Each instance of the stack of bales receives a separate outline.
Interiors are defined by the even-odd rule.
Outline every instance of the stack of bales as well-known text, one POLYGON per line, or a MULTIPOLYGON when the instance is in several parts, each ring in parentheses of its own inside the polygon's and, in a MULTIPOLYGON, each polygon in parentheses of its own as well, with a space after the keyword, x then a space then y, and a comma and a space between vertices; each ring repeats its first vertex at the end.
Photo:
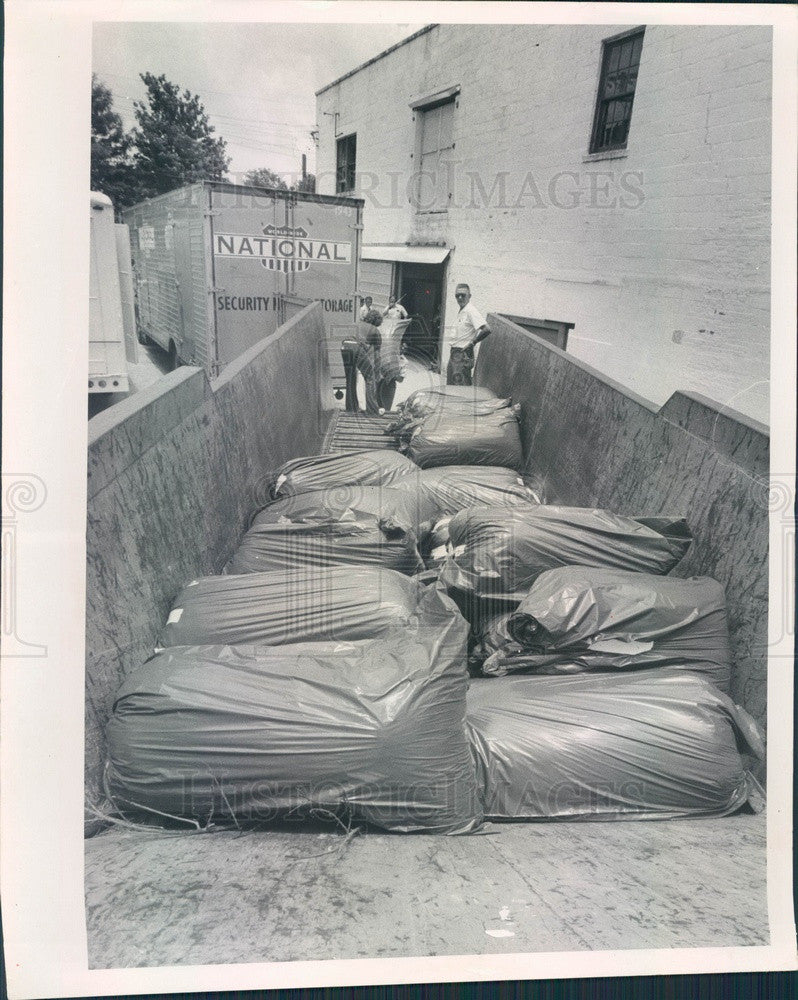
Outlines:
POLYGON ((723 588, 713 580, 669 577, 691 543, 686 521, 652 512, 629 518, 607 511, 547 505, 542 491, 519 474, 523 462, 516 409, 485 389, 444 389, 414 394, 401 408, 393 427, 407 452, 367 451, 302 457, 284 465, 274 476, 271 502, 258 511, 223 575, 191 581, 177 597, 153 656, 121 687, 109 727, 108 795, 121 811, 191 822, 261 823, 284 815, 332 815, 394 831, 469 832, 485 818, 500 819, 664 817, 726 814, 756 800, 760 792, 749 767, 764 751, 754 722, 728 698, 731 661, 723 588))

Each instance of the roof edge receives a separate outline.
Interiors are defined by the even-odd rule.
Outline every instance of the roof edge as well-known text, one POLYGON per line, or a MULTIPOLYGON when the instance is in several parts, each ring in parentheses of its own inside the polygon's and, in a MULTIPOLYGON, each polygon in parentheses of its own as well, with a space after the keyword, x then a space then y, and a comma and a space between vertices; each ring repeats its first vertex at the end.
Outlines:
POLYGON ((369 66, 401 47, 411 42, 439 26, 436 22, 425 26, 419 30, 380 53, 337 78, 314 93, 316 97, 369 66))

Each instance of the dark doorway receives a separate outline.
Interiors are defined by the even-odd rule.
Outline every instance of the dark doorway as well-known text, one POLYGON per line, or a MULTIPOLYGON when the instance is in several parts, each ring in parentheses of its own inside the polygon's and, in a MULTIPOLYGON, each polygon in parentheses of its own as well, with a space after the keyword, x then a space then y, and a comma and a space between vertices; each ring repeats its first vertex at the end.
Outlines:
POLYGON ((401 263, 397 291, 402 304, 412 320, 403 340, 405 353, 431 366, 440 366, 440 348, 442 313, 442 299, 444 284, 445 264, 434 265, 426 264, 401 263))

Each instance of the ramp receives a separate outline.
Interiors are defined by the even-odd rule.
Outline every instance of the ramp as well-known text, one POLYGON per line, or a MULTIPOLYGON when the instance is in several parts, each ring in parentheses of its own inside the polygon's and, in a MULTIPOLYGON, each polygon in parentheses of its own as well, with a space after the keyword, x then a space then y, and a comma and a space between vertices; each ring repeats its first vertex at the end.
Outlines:
POLYGON ((324 443, 324 452, 372 450, 379 449, 398 450, 398 441, 396 437, 385 432, 395 415, 376 416, 344 411, 338 411, 335 416, 324 443))

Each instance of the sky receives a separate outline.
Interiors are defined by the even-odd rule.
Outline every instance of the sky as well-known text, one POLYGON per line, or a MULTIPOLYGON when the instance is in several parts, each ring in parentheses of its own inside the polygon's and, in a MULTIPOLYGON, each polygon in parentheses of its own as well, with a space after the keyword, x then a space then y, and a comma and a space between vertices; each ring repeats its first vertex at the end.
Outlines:
POLYGON ((147 93, 139 73, 164 74, 173 83, 199 96, 217 133, 226 140, 230 175, 265 166, 283 175, 299 172, 302 152, 308 155, 308 171, 314 171, 315 151, 310 133, 316 126, 315 91, 419 29, 423 24, 262 24, 228 23, 108 22, 94 24, 92 69, 112 92, 115 106, 127 129, 135 125, 133 100, 142 100, 147 93))

